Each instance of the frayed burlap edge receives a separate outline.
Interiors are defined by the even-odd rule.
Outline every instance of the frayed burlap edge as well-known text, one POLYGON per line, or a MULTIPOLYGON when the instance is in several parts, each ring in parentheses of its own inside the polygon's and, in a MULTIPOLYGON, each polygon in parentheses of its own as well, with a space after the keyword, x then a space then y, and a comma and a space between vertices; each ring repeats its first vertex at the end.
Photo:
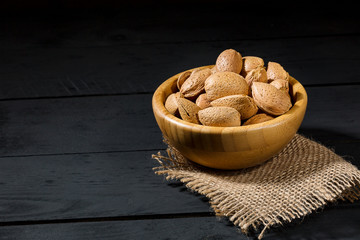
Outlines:
MULTIPOLYGON (((305 138, 297 134, 289 145, 279 155, 284 156, 287 152, 291 150, 291 144, 296 146, 292 149, 296 149, 301 153, 304 149, 297 149, 297 146, 301 142, 306 142, 310 143, 311 147, 316 146, 311 151, 316 151, 321 150, 320 157, 325 154, 324 160, 328 156, 335 159, 335 163, 342 166, 341 171, 336 171, 336 175, 325 177, 329 182, 321 182, 322 188, 304 196, 299 196, 302 201, 292 202, 283 208, 268 212, 264 214, 255 206, 243 204, 242 199, 236 194, 239 189, 233 190, 231 184, 237 185, 236 179, 246 175, 248 171, 259 171, 269 165, 271 161, 275 161, 276 157, 264 164, 257 167, 235 171, 226 171, 211 169, 201 166, 186 159, 183 155, 170 145, 168 141, 164 140, 168 147, 166 151, 168 156, 164 156, 159 152, 151 157, 159 162, 159 166, 153 168, 156 174, 166 176, 166 180, 178 180, 184 183, 186 187, 207 197, 208 198, 212 208, 217 216, 226 217, 236 226, 240 228, 243 233, 248 234, 250 229, 257 231, 260 229, 259 240, 263 237, 266 230, 275 225, 282 225, 286 223, 305 216, 331 202, 335 202, 339 200, 347 200, 351 202, 360 199, 360 171, 353 165, 334 153, 333 151, 311 140, 305 138), (234 178, 234 182, 230 182, 222 181, 225 179, 234 178)), ((332 174, 332 170, 326 173, 327 175, 332 174)), ((334 164, 330 160, 328 164, 334 164)), ((332 167, 338 169, 337 165, 332 167)))

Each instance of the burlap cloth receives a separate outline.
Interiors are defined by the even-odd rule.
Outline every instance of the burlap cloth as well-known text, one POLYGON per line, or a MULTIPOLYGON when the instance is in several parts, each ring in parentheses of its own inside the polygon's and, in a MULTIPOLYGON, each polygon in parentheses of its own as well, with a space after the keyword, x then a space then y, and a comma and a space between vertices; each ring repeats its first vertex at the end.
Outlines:
POLYGON ((258 239, 262 238, 266 229, 272 226, 289 222, 309 214, 313 211, 323 207, 328 203, 340 200, 347 200, 352 202, 360 198, 360 171, 353 165, 322 145, 297 134, 282 152, 262 165, 242 170, 230 171, 210 169, 196 164, 186 159, 166 141, 168 145, 167 156, 163 156, 160 152, 152 157, 158 161, 160 166, 154 168, 155 173, 159 175, 165 175, 167 180, 176 179, 186 184, 187 187, 207 197, 216 215, 227 217, 246 234, 251 229, 259 232, 258 239))

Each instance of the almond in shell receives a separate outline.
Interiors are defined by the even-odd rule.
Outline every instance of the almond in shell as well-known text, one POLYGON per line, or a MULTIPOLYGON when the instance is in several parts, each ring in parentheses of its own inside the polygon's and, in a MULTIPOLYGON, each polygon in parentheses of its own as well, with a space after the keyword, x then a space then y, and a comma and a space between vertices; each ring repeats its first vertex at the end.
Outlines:
POLYGON ((240 94, 242 95, 232 95, 223 97, 215 100, 211 102, 211 106, 215 106, 219 107, 220 106, 224 106, 231 107, 239 111, 242 120, 247 119, 251 117, 256 114, 258 110, 257 106, 252 98, 246 95, 240 94))
POLYGON ((279 63, 273 62, 268 62, 267 71, 267 77, 269 82, 273 81, 277 79, 289 80, 289 73, 286 71, 284 69, 279 63))
POLYGON ((287 80, 281 79, 277 79, 273 81, 269 84, 274 86, 278 89, 286 92, 289 92, 289 82, 287 80))
POLYGON ((198 106, 202 109, 204 109, 211 106, 210 103, 210 102, 207 98, 207 94, 205 93, 201 94, 200 94, 196 100, 196 102, 195 102, 197 106, 198 106))
POLYGON ((240 53, 233 49, 228 49, 221 52, 216 61, 216 71, 219 72, 234 72, 239 74, 242 68, 243 63, 242 61, 242 57, 240 53))
POLYGON ((199 114, 199 119, 202 124, 206 126, 227 127, 241 126, 240 114, 236 109, 229 107, 210 107, 199 111, 198 116, 199 114))
POLYGON ((182 85, 180 91, 181 95, 186 98, 190 99, 194 99, 204 91, 204 87, 205 81, 211 74, 211 70, 209 68, 205 68, 192 73, 189 77, 182 85))
POLYGON ((232 95, 243 94, 248 95, 249 91, 249 87, 246 82, 244 78, 240 75, 233 72, 217 72, 206 79, 205 84, 205 90, 207 94, 207 98, 211 101, 225 96, 232 95))
POLYGON ((254 82, 252 86, 252 95, 255 102, 258 107, 266 113, 277 116, 286 113, 292 106, 290 98, 284 92, 269 84, 268 83, 254 82))
POLYGON ((177 81, 177 86, 180 91, 181 87, 185 81, 191 74, 191 72, 190 71, 186 71, 182 73, 181 73, 178 78, 177 81))
POLYGON ((257 114, 252 117, 246 121, 243 125, 244 126, 254 124, 265 122, 270 120, 274 119, 274 118, 264 113, 260 113, 262 114, 257 114))
POLYGON ((246 77, 249 72, 254 69, 260 67, 264 67, 264 62, 262 58, 253 56, 245 56, 247 57, 243 57, 243 67, 240 74, 244 77, 246 77))
POLYGON ((200 109, 196 104, 184 98, 179 98, 178 101, 178 105, 179 113, 181 117, 183 120, 191 123, 200 124, 200 123, 197 116, 200 109))
POLYGON ((250 87, 251 87, 253 82, 262 82, 267 83, 267 75, 266 71, 263 67, 259 67, 252 70, 246 75, 245 80, 249 86, 250 87))
POLYGON ((191 71, 191 75, 192 75, 201 70, 203 69, 199 67, 200 68, 196 68, 191 71))
POLYGON ((173 93, 167 97, 166 101, 165 102, 165 107, 171 114, 177 116, 179 112, 178 111, 178 100, 180 96, 180 92, 176 92, 178 93, 173 93))

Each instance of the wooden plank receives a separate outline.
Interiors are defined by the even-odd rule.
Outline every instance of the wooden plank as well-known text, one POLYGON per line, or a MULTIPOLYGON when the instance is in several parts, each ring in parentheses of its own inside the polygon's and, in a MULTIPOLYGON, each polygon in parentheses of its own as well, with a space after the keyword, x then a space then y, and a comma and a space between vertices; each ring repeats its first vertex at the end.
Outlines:
POLYGON ((47 225, 23 226, 0 227, 0 235, 5 239, 19 239, 23 240, 28 239, 63 239, 129 239, 133 240, 150 239, 192 239, 248 239, 235 228, 226 224, 227 223, 218 222, 215 217, 209 217, 207 218, 193 218, 177 219, 132 221, 118 222, 83 223, 47 225))
POLYGON ((24 157, 0 158, 0 222, 35 220, 64 219, 117 216, 160 214, 168 214, 190 212, 208 212, 210 207, 206 199, 199 195, 192 193, 179 183, 174 181, 168 183, 163 176, 155 175, 152 168, 158 165, 151 158, 151 154, 158 153, 155 151, 143 151, 139 152, 92 154, 24 157))
POLYGON ((132 95, 109 97, 95 97, 60 99, 27 100, 3 102, 0 103, 1 115, 1 133, 0 140, 2 147, 0 151, 2 156, 45 154, 56 154, 113 151, 122 151, 141 150, 163 148, 162 139, 151 110, 151 94, 145 95, 132 95))
MULTIPOLYGON (((359 34, 358 24, 359 20, 356 10, 347 4, 332 6, 331 4, 321 5, 321 10, 317 9, 313 1, 310 9, 307 4, 280 4, 261 0, 256 2, 244 1, 239 2, 231 1, 222 1, 222 3, 205 1, 182 1, 178 3, 171 1, 143 2, 139 3, 111 2, 116 7, 97 10, 92 10, 80 8, 61 8, 62 4, 44 4, 47 9, 41 8, 36 9, 36 5, 32 2, 33 7, 30 12, 28 8, 2 11, 0 25, 4 38, 0 39, 1 46, 4 42, 13 46, 21 43, 30 46, 38 45, 57 46, 64 44, 87 46, 100 46, 118 44, 129 44, 216 41, 222 41, 252 39, 302 37, 328 35, 359 34)), ((0 11, 5 9, 1 6, 0 11)), ((106 1, 105 6, 110 2, 106 1)))
POLYGON ((254 55, 263 57, 265 62, 274 61, 281 63, 291 74, 305 85, 320 84, 328 84, 359 83, 360 76, 359 71, 355 70, 360 63, 360 36, 337 36, 335 37, 302 38, 253 40, 210 42, 156 44, 99 46, 95 47, 85 47, 81 45, 63 44, 52 46, 25 47, 20 44, 15 47, 9 47, 5 44, 0 47, 1 54, 0 69, 0 99, 31 98, 62 96, 97 95, 140 93, 149 93, 154 91, 164 80, 173 75, 184 70, 204 65, 214 64, 219 53, 225 49, 232 48, 239 50, 243 55, 254 55))
MULTIPOLYGON (((151 154, 158 153, 155 151, 136 151, 138 152, 117 153, 80 154, 49 156, 11 157, 0 159, 0 223, 10 223, 14 224, 18 221, 41 221, 63 219, 77 219, 132 216, 142 218, 143 215, 151 217, 151 215, 193 213, 210 213, 211 209, 207 199, 203 196, 190 191, 181 183, 177 181, 166 181, 164 177, 155 175, 152 168, 159 165, 156 161, 151 159, 151 154)), ((355 147, 350 144, 340 144, 348 148, 355 147)), ((354 151, 359 157, 360 151, 356 146, 354 151)), ((359 207, 360 202, 353 204, 359 207)), ((356 165, 360 167, 358 160, 356 165)), ((339 206, 346 206, 346 203, 339 206)))
MULTIPOLYGON (((151 107, 151 94, 142 94, 138 95, 128 95, 118 96, 46 99, 28 100, 4 101, 0 102, 0 143, 2 147, 0 151, 0 156, 8 156, 54 154, 119 151, 152 150, 162 149, 166 146, 162 143, 161 134, 153 115, 151 107)), ((358 122, 360 115, 360 100, 354 97, 359 93, 360 86, 311 87, 307 88, 309 99, 308 109, 300 131, 319 139, 328 139, 328 143, 334 145, 342 141, 358 142, 360 138, 360 130, 358 122)))
POLYGON ((324 135, 330 138, 336 138, 336 140, 341 141, 351 139, 357 141, 360 139, 360 132, 358 132, 359 126, 358 122, 356 121, 360 116, 360 100, 355 98, 356 94, 360 90, 360 86, 335 86, 331 87, 325 87, 307 88, 307 92, 309 97, 307 112, 301 128, 302 131, 313 134, 314 138, 318 137, 324 139, 324 135))
MULTIPOLYGON (((203 217, 201 218, 184 218, 164 219, 125 221, 95 222, 86 223, 56 224, 46 224, 22 226, 12 226, 0 227, 0 236, 4 239, 40 239, 66 240, 69 239, 134 239, 170 239, 174 240, 179 239, 183 240, 204 239, 247 239, 256 237, 255 233, 250 233, 248 237, 241 233, 238 228, 234 227, 226 219, 218 220, 214 217, 203 217)), ((290 224, 269 230, 265 235, 264 240, 277 239, 307 239, 310 237, 313 239, 346 239, 353 240, 357 239, 360 234, 360 208, 346 208, 344 209, 325 209, 321 212, 312 214, 301 221, 296 221, 296 224, 290 224)))

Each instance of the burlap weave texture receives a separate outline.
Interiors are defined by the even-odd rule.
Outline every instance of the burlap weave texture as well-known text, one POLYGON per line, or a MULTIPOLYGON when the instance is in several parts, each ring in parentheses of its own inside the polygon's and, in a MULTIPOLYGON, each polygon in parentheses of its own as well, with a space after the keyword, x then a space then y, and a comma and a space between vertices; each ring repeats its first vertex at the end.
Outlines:
POLYGON ((342 200, 354 201, 360 199, 360 171, 353 165, 322 145, 297 134, 282 152, 268 161, 261 165, 243 170, 229 171, 211 169, 200 166, 188 160, 169 144, 167 150, 168 156, 164 156, 159 153, 152 157, 158 161, 160 165, 154 168, 155 174, 165 175, 167 180, 176 179, 186 184, 187 187, 209 198, 211 206, 217 215, 227 217, 246 234, 251 228, 256 229, 262 228, 258 238, 262 238, 266 229, 277 224, 282 224, 304 216, 320 208, 324 207, 327 203, 342 200))

